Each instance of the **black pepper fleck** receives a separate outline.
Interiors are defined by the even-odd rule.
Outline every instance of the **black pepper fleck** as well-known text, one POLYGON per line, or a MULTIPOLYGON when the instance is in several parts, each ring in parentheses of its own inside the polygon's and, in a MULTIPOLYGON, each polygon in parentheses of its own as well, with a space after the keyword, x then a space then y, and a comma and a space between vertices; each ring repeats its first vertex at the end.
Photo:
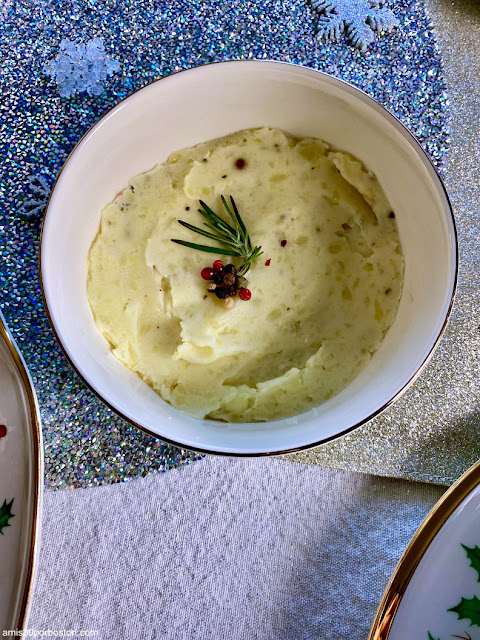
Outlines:
POLYGON ((188 207, 187 205, 185 208, 186 211, 189 211, 190 209, 189 205, 188 207))
POLYGON ((285 247, 287 243, 287 240, 285 239, 280 242, 280 243, 282 247, 285 247))
POLYGON ((224 179, 228 176, 226 174, 224 175, 222 175, 222 179, 224 179))
POLYGON ((395 215, 393 211, 389 213, 389 218, 393 218, 391 219, 395 218, 395 215))
POLYGON ((225 287, 217 287, 214 292, 217 297, 217 298, 221 299, 226 298, 229 294, 228 289, 225 287))
POLYGON ((235 167, 240 170, 244 168, 246 166, 246 162, 244 158, 238 158, 235 162, 235 167))
POLYGON ((387 295, 391 293, 391 288, 387 288, 385 291, 386 296, 387 295))

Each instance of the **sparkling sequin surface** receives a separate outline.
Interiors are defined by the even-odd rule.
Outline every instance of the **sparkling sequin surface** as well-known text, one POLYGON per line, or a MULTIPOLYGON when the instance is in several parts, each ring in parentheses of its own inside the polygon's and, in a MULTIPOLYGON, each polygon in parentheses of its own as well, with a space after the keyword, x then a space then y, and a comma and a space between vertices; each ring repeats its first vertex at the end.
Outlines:
MULTIPOLYGON (((447 102, 439 55, 421 2, 390 4, 400 23, 391 33, 380 33, 364 53, 348 44, 344 36, 334 43, 321 43, 315 38, 317 14, 306 0, 208 1, 174 0, 170 2, 101 0, 97 1, 21 0, 3 6, 0 18, 2 116, 0 132, 3 177, 1 191, 0 227, 2 259, 0 263, 1 308, 32 373, 40 404, 44 428, 46 485, 53 488, 86 486, 121 481, 191 462, 199 456, 170 446, 148 436, 120 420, 89 391, 70 368, 53 336, 44 310, 39 283, 38 252, 43 199, 72 148, 89 127, 111 107, 138 88, 169 73, 208 62, 235 59, 274 59, 297 63, 328 72, 360 87, 389 108, 417 135, 439 168, 443 166, 448 143, 447 102), (104 90, 70 83, 67 97, 60 97, 58 79, 47 75, 48 63, 59 57, 61 41, 86 45, 95 38, 101 38, 105 60, 117 61, 103 72, 104 90)), ((420 383, 387 415, 339 442, 323 447, 314 462, 373 472, 425 478, 424 465, 432 446, 441 446, 437 436, 442 430, 452 436, 459 423, 470 415, 475 397, 472 378, 465 379, 463 366, 457 366, 459 336, 473 323, 473 297, 466 297, 467 304, 459 306, 442 353, 449 357, 438 357, 420 383), (441 421, 436 420, 437 399, 449 394, 452 410, 446 400, 442 403, 441 421), (418 438, 408 437, 409 433, 422 434, 423 452, 418 438), (450 385, 445 384, 447 366, 450 385)), ((447 480, 465 461, 461 460, 437 466, 437 480, 447 480)), ((474 364, 469 348, 461 351, 474 364)), ((471 448, 465 447, 465 457, 471 457, 471 448)), ((460 230, 469 230, 467 219, 460 230)))

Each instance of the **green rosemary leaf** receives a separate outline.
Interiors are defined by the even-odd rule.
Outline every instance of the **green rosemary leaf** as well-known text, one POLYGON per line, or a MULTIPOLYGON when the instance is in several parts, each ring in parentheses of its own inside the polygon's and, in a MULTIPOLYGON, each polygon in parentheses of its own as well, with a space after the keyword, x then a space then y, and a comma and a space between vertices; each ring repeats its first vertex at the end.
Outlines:
POLYGON ((229 207, 223 195, 221 195, 221 199, 224 206, 228 214, 229 214, 233 221, 236 229, 238 238, 240 239, 241 237, 241 230, 237 219, 229 207))
POLYGON ((252 250, 252 246, 250 238, 247 230, 242 218, 239 213, 235 201, 231 195, 230 198, 235 214, 237 220, 242 232, 242 238, 244 243, 250 252, 252 250))
POLYGON ((244 275, 250 268, 253 262, 263 253, 260 246, 257 246, 250 254, 246 254, 244 261, 237 271, 238 276, 244 275))
MULTIPOLYGON (((206 237, 217 240, 219 236, 210 232, 206 231, 182 220, 178 220, 178 223, 188 229, 205 236, 206 237)), ((213 227, 209 227, 214 230, 213 227)))
POLYGON ((234 200, 232 196, 230 196, 231 203, 235 213, 235 215, 242 230, 244 234, 248 234, 247 233, 246 227, 238 211, 238 209, 234 200))
POLYGON ((215 231, 219 238, 224 238, 228 240, 229 241, 234 242, 237 246, 241 247, 242 243, 235 238, 234 239, 230 233, 223 232, 219 230, 210 224, 205 222, 204 225, 205 226, 214 231, 215 231))
POLYGON ((262 253, 260 245, 252 249, 252 243, 244 222, 239 213, 234 199, 230 195, 231 207, 222 194, 221 200, 226 211, 234 223, 234 228, 226 222, 201 200, 198 201, 201 207, 198 211, 207 220, 203 224, 209 231, 181 220, 177 221, 184 227, 194 232, 218 243, 224 247, 215 247, 193 243, 177 239, 171 239, 176 243, 191 248, 206 252, 238 257, 244 260, 237 271, 238 275, 243 275, 248 271, 252 264, 262 253))
POLYGON ((226 249, 219 247, 212 247, 189 242, 177 239, 172 239, 171 241, 178 244, 191 248, 211 253, 215 253, 220 255, 224 255, 239 256, 238 252, 226 249))
POLYGON ((209 207, 201 200, 198 200, 202 208, 198 211, 217 228, 220 228, 230 232, 230 233, 235 234, 235 230, 227 223, 221 218, 209 207))
POLYGON ((178 220, 179 224, 180 224, 190 230, 203 236, 214 240, 223 244, 227 244, 230 246, 235 247, 236 245, 235 243, 223 236, 219 236, 219 235, 208 232, 202 229, 181 220, 178 220))

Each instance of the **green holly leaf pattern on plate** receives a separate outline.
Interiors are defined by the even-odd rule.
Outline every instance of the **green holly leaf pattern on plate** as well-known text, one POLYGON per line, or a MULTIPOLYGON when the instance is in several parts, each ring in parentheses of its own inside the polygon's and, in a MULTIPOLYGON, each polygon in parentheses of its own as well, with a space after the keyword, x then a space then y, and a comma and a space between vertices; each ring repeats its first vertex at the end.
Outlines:
POLYGON ((463 549, 465 550, 468 558, 470 560, 471 566, 478 574, 477 582, 480 582, 480 548, 477 546, 470 548, 463 544, 462 545, 463 549))
POLYGON ((471 599, 462 598, 460 603, 454 607, 447 610, 458 614, 458 619, 467 619, 471 621, 470 626, 480 626, 480 600, 475 596, 471 599))
POLYGON ((433 637, 431 633, 429 631, 428 633, 428 640, 439 640, 437 637, 437 639, 433 637))
POLYGON ((12 526, 9 524, 9 520, 15 516, 11 513, 11 509, 13 504, 14 499, 12 499, 8 504, 5 498, 3 504, 0 508, 0 534, 4 535, 3 533, 3 529, 8 526, 12 526))

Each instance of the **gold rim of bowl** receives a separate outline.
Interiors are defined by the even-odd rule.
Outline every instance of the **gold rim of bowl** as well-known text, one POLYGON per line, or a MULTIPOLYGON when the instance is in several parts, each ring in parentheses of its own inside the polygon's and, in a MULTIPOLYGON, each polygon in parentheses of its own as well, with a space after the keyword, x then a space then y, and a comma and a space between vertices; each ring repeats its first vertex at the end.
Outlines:
POLYGON ((417 378, 432 356, 446 328, 454 302, 458 277, 458 240, 456 226, 452 208, 445 185, 436 167, 415 136, 394 114, 365 92, 343 80, 321 71, 295 64, 272 60, 255 60, 234 60, 214 62, 203 65, 199 65, 172 73, 152 81, 136 90, 120 101, 91 126, 77 142, 60 169, 50 193, 41 227, 39 250, 39 264, 41 291, 47 315, 54 334, 67 360, 88 388, 108 407, 121 418, 150 436, 180 448, 204 454, 225 455, 232 457, 261 457, 288 454, 310 449, 337 439, 353 431, 377 416, 404 394, 417 378), (451 297, 444 321, 432 347, 421 364, 408 381, 398 392, 377 410, 365 418, 337 434, 294 448, 264 452, 230 452, 212 449, 194 448, 162 436, 135 422, 106 400, 78 370, 57 332, 53 322, 45 295, 42 271, 42 245, 44 228, 51 196, 64 169, 80 144, 99 122, 108 117, 110 113, 126 100, 146 87, 182 73, 187 73, 202 67, 224 64, 259 64, 265 63, 298 68, 324 77, 361 96, 363 100, 376 106, 399 126, 404 134, 423 157, 427 160, 442 188, 447 203, 452 225, 455 244, 455 271, 451 297))

